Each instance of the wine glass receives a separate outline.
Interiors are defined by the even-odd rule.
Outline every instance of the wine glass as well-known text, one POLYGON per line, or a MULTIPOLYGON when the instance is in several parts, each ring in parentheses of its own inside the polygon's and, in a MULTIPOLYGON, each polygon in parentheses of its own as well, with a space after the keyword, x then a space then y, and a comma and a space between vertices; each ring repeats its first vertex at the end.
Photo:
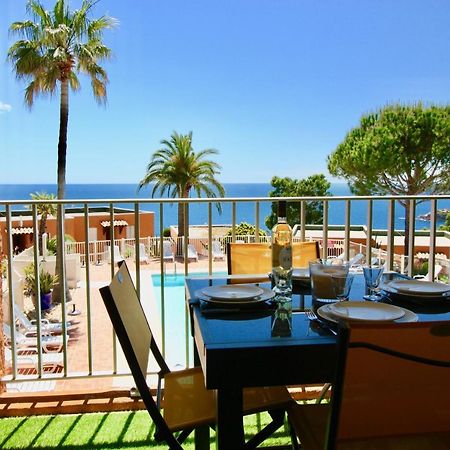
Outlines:
POLYGON ((349 274, 340 274, 332 275, 332 283, 334 291, 335 297, 340 301, 344 301, 348 300, 351 288, 354 278, 353 274, 347 273, 349 274))
POLYGON ((380 282, 383 271, 383 266, 363 266, 363 272, 367 288, 368 288, 369 294, 362 297, 366 300, 377 301, 381 300, 382 296, 376 292, 380 282))

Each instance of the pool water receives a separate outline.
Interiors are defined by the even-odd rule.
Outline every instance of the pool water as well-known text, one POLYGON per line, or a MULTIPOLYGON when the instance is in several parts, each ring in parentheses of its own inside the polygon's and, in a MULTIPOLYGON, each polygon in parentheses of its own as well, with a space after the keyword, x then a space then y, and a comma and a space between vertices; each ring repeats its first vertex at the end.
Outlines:
MULTIPOLYGON (((190 338, 190 332, 186 329, 187 315, 187 310, 185 306, 185 278, 184 274, 166 274, 164 278, 165 327, 165 357, 169 367, 173 369, 185 367, 186 363, 186 336, 188 336, 189 342, 190 361, 192 362, 192 342, 190 338)), ((160 274, 152 274, 152 280, 157 307, 160 312, 162 311, 161 302, 161 278, 160 274)), ((208 272, 202 273, 195 272, 188 275, 191 276, 208 276, 208 272)), ((227 272, 214 272, 214 275, 225 275, 227 272)))
MULTIPOLYGON (((180 274, 165 274, 164 279, 164 284, 165 288, 175 287, 180 286, 184 286, 185 281, 185 277, 184 273, 180 274)), ((152 274, 153 287, 161 287, 161 278, 160 274, 152 274)), ((193 276, 204 277, 210 275, 206 272, 195 272, 188 275, 193 276)), ((221 275, 226 275, 228 272, 214 272, 213 274, 214 276, 221 275)), ((184 294, 183 297, 184 300, 184 294)))

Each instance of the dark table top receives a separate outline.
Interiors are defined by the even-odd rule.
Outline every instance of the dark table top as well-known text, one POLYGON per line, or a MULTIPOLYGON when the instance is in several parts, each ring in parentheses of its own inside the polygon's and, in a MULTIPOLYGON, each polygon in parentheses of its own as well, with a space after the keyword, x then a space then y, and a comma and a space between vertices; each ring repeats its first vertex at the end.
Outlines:
MULTIPOLYGON (((309 286, 296 284, 292 298, 291 330, 290 335, 283 335, 283 329, 272 328, 279 314, 275 308, 249 312, 227 313, 204 309, 196 297, 196 292, 208 286, 219 286, 230 282, 230 277, 193 277, 186 277, 186 297, 191 309, 192 328, 208 388, 220 388, 223 384, 239 386, 258 386, 278 384, 300 384, 332 381, 336 358, 336 337, 325 328, 308 320, 303 312, 305 308, 316 308, 321 305, 313 302, 309 286), (236 366, 240 370, 231 370, 236 366)), ((420 321, 439 320, 450 320, 450 300, 423 304, 393 301, 391 303, 408 308, 417 314, 420 321)), ((351 300, 361 300, 365 292, 365 286, 363 276, 359 274, 355 277, 350 296, 351 300)), ((262 287, 270 288, 270 282, 258 284, 262 287)))

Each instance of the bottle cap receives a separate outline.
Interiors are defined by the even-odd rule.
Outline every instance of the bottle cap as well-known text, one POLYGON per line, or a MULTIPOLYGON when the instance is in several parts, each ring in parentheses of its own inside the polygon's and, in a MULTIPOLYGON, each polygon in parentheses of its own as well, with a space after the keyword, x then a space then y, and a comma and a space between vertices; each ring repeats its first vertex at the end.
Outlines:
POLYGON ((279 201, 278 206, 278 217, 287 217, 286 213, 287 209, 287 205, 286 201, 279 201))

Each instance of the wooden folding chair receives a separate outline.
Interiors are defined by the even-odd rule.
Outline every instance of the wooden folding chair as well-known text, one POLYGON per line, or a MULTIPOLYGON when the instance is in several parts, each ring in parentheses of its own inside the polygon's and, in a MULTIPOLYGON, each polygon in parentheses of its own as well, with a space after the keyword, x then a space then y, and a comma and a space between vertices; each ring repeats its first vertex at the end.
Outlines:
POLYGON ((394 323, 354 323, 351 327, 341 324, 338 343, 339 353, 337 373, 330 405, 294 405, 289 412, 289 418, 304 450, 425 450, 450 450, 450 322, 394 323))
MULTIPOLYGON (((216 416, 215 391, 205 389, 204 377, 200 367, 171 372, 160 351, 149 326, 127 267, 125 262, 120 262, 118 271, 109 285, 100 289, 102 297, 142 399, 156 427, 155 440, 166 442, 170 449, 182 449, 182 443, 195 427, 202 425, 215 425, 216 416), (146 381, 150 350, 159 368, 156 401, 152 396, 146 381), (159 411, 162 405, 163 414, 159 411), (179 431, 178 436, 173 434, 179 431)), ((272 388, 252 388, 244 390, 244 414, 268 411, 274 420, 246 443, 246 448, 255 448, 283 424, 286 409, 293 401, 286 388, 282 387, 272 388)))

